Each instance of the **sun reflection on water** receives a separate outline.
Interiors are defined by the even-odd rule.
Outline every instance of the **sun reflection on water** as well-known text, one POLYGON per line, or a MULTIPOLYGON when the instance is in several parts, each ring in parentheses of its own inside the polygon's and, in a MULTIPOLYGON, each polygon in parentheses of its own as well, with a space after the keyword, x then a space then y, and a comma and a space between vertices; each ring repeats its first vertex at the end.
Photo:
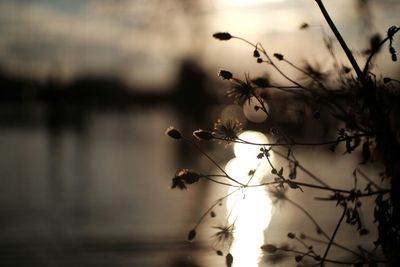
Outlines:
MULTIPOLYGON (((264 242, 264 231, 270 222, 272 209, 272 205, 270 200, 264 187, 249 187, 238 191, 229 196, 227 200, 228 218, 229 223, 235 225, 234 236, 234 241, 230 251, 234 257, 233 267, 254 267, 258 266, 261 254, 260 248, 264 242)), ((229 161, 225 168, 227 173, 242 183, 252 185, 261 183, 263 178, 270 170, 269 164, 265 158, 259 160, 257 156, 260 152, 260 147, 251 145, 239 144, 235 144, 234 148, 235 158, 229 161), (255 170, 254 175, 249 175, 250 170, 255 170)), ((252 131, 246 131, 239 136, 240 139, 256 143, 268 143, 267 137, 261 133, 252 131)), ((229 194, 237 189, 231 188, 229 194)), ((273 155, 271 155, 269 160, 273 160, 273 155)))

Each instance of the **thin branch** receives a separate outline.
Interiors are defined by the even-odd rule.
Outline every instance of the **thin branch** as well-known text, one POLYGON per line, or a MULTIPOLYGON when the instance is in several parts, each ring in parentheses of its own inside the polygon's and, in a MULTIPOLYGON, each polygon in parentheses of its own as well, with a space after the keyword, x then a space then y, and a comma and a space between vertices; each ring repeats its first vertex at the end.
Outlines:
MULTIPOLYGON (((363 258, 363 255, 362 255, 357 252, 339 244, 335 242, 332 242, 332 245, 350 253, 351 253, 356 256, 360 258, 360 259, 363 258)), ((307 236, 304 238, 314 242, 324 244, 328 244, 328 242, 324 240, 322 240, 315 238, 307 236)))
POLYGON ((240 189, 237 189, 224 196, 215 201, 214 204, 209 207, 203 214, 199 219, 193 229, 196 229, 207 215, 212 209, 220 203, 221 203, 221 201, 233 194, 237 192, 240 189))
POLYGON ((218 163, 205 152, 195 143, 192 141, 184 137, 181 138, 193 146, 202 154, 210 161, 220 170, 225 174, 226 178, 242 186, 244 186, 245 185, 241 183, 236 180, 229 175, 218 163))
POLYGON ((363 178, 369 182, 379 190, 381 190, 383 189, 379 186, 367 176, 364 172, 357 168, 356 171, 360 173, 363 178))
POLYGON ((329 239, 329 237, 326 233, 314 218, 308 211, 301 206, 295 202, 291 200, 286 197, 285 200, 287 201, 294 206, 300 210, 310 219, 320 232, 325 238, 329 239))
POLYGON ((326 261, 326 258, 328 254, 332 244, 334 241, 336 235, 343 220, 346 214, 347 210, 347 209, 345 206, 342 214, 336 226, 331 238, 330 239, 326 249, 324 255, 321 260, 320 265, 321 267, 324 266, 324 262, 326 261))
MULTIPOLYGON (((293 249, 282 248, 278 248, 278 250, 283 250, 281 251, 289 252, 305 256, 310 257, 314 259, 316 258, 314 257, 318 255, 316 253, 313 257, 313 255, 310 255, 304 252, 293 249)), ((351 265, 355 264, 355 262, 351 262, 341 261, 329 259, 325 259, 325 262, 333 263, 337 264, 346 265, 351 265)))
POLYGON ((316 142, 312 143, 308 142, 302 142, 294 141, 290 143, 256 143, 244 140, 239 138, 237 140, 240 142, 234 141, 234 142, 247 144, 251 145, 266 146, 319 146, 336 144, 342 142, 355 139, 361 137, 368 136, 368 134, 358 134, 344 137, 340 137, 335 140, 326 141, 320 142, 316 142))
POLYGON ((365 77, 354 57, 340 33, 336 27, 325 7, 321 0, 315 0, 319 7, 325 19, 335 36, 344 51, 352 66, 355 71, 360 82, 364 83, 365 85, 365 77))
POLYGON ((309 77, 314 81, 320 85, 325 91, 326 89, 326 88, 324 84, 319 80, 317 79, 311 74, 301 68, 297 66, 293 63, 285 58, 284 57, 283 61, 290 65, 290 66, 304 74, 309 77))
MULTIPOLYGON (((363 71, 363 75, 366 76, 369 70, 369 65, 374 56, 375 56, 383 45, 385 43, 393 37, 388 36, 380 42, 371 52, 365 64, 363 71)), ((397 33, 400 29, 400 27, 397 27, 393 34, 393 35, 397 33)))
POLYGON ((330 188, 330 187, 327 183, 323 181, 318 177, 310 171, 307 169, 296 160, 292 160, 286 157, 285 155, 278 151, 274 149, 272 151, 279 156, 285 159, 290 162, 297 164, 297 167, 302 171, 305 173, 311 178, 322 185, 326 187, 330 188))
POLYGON ((258 50, 266 57, 268 61, 265 61, 269 64, 277 71, 286 79, 297 86, 305 90, 310 91, 310 89, 300 84, 285 74, 273 61, 269 55, 266 51, 261 44, 257 45, 256 45, 245 39, 240 37, 234 36, 231 37, 234 38, 235 38, 244 42, 248 44, 258 50))

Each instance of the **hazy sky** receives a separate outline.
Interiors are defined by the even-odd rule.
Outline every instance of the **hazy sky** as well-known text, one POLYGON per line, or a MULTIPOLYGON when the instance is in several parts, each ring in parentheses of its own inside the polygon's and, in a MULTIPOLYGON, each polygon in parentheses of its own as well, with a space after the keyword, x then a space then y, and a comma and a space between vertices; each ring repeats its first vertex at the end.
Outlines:
MULTIPOLYGON (((320 46, 316 41, 321 39, 320 32, 300 33, 297 26, 304 21, 316 24, 323 23, 314 1, 305 0, 213 0, 185 1, 181 0, 37 0, 0 0, 0 68, 21 74, 28 74, 43 78, 50 75, 70 78, 80 74, 94 74, 119 76, 130 81, 147 85, 161 85, 170 82, 176 71, 177 63, 186 56, 193 57, 213 70, 220 65, 236 68, 254 68, 254 60, 242 61, 249 49, 242 45, 219 44, 209 36, 216 31, 229 31, 253 40, 269 44, 272 49, 280 48, 296 57, 306 51, 314 51, 313 45, 320 46)), ((355 10, 355 1, 342 0, 326 1, 341 29, 348 33, 346 37, 351 40, 364 40, 361 24, 356 24, 360 17, 355 10)), ((395 0, 375 1, 370 2, 380 2, 379 6, 373 6, 372 13, 375 23, 372 30, 385 32, 388 26, 399 23, 400 4, 395 0)))

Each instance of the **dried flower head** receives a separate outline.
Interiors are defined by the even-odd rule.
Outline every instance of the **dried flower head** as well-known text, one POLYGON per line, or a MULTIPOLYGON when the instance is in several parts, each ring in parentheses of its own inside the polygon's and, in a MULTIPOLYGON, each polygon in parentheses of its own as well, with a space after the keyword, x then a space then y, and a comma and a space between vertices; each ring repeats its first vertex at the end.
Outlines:
POLYGON ((214 33, 213 36, 215 38, 219 40, 226 41, 231 39, 232 38, 231 34, 230 34, 227 32, 216 32, 218 33, 214 33))
POLYGON ((318 62, 314 65, 306 61, 303 66, 303 69, 306 74, 300 77, 300 80, 308 83, 313 86, 316 82, 322 83, 326 82, 329 78, 331 73, 322 71, 322 68, 318 62))
POLYGON ((256 48, 253 52, 253 57, 258 58, 260 57, 260 54, 258 50, 256 48))
POLYGON ((255 88, 252 86, 250 77, 246 73, 245 77, 245 81, 244 81, 237 79, 233 79, 233 86, 229 89, 227 93, 228 97, 230 97, 234 98, 235 103, 242 105, 247 101, 251 102, 250 101, 251 97, 255 96, 255 88))
POLYGON ((234 225, 232 224, 228 226, 219 226, 213 227, 218 230, 212 237, 214 240, 214 247, 223 247, 226 245, 230 248, 233 242, 233 239, 234 225))
POLYGON ((286 200, 286 195, 287 189, 288 188, 279 186, 277 187, 276 187, 272 190, 268 190, 269 196, 271 197, 273 205, 274 204, 276 204, 282 201, 286 200))
POLYGON ((214 130, 213 134, 214 138, 223 140, 229 142, 227 143, 232 142, 236 140, 237 139, 239 134, 242 130, 242 125, 239 121, 230 119, 223 121, 220 119, 218 119, 214 126, 214 130))
POLYGON ((229 80, 233 78, 233 74, 229 71, 225 70, 220 70, 218 74, 218 76, 222 77, 223 80, 229 80))
POLYGON ((225 258, 226 260, 226 265, 227 267, 231 267, 233 263, 233 257, 231 253, 228 253, 225 258))
POLYGON ((193 229, 191 230, 190 230, 187 236, 187 240, 189 241, 193 241, 196 236, 196 231, 197 230, 193 229))
POLYGON ((165 134, 174 139, 178 139, 182 138, 182 135, 179 130, 176 129, 172 126, 171 126, 166 129, 165 134))
POLYGON ((294 239, 296 236, 294 233, 290 232, 287 234, 287 237, 290 239, 294 239))
POLYGON ((252 82, 255 86, 262 88, 268 88, 266 87, 270 86, 270 80, 266 77, 260 77, 253 79, 252 82))
POLYGON ((261 247, 262 250, 267 252, 270 253, 274 253, 278 250, 277 246, 276 246, 272 244, 266 244, 261 247))
POLYGON ((392 81, 392 79, 388 77, 384 77, 383 80, 384 83, 388 83, 392 81))
POLYGON ((195 183, 196 181, 197 183, 202 176, 202 175, 193 171, 191 171, 187 169, 182 169, 177 172, 172 180, 172 185, 171 187, 172 189, 177 188, 182 189, 182 190, 187 188, 186 185, 195 183))
POLYGON ((278 53, 275 53, 273 54, 275 58, 276 58, 280 61, 284 59, 284 56, 282 54, 278 53))
POLYGON ((198 129, 193 132, 193 135, 199 140, 205 140, 207 141, 213 139, 214 137, 212 133, 213 132, 205 131, 207 130, 198 129))

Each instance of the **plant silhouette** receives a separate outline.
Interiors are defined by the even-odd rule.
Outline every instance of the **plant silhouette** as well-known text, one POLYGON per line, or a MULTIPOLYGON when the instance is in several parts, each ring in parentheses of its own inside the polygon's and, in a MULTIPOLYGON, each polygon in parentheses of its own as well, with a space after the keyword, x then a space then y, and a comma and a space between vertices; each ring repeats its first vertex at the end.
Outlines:
MULTIPOLYGON (((271 135, 271 143, 254 143, 241 138, 242 124, 235 120, 218 120, 212 130, 199 129, 194 131, 195 141, 181 134, 179 130, 172 128, 167 129, 167 135, 191 145, 217 167, 219 173, 209 174, 183 169, 176 173, 172 181, 172 188, 186 189, 196 183, 205 180, 232 188, 232 192, 216 200, 200 218, 188 235, 189 242, 195 240, 198 227, 208 215, 215 216, 214 208, 227 199, 230 194, 239 191, 243 192, 254 187, 263 187, 268 191, 274 203, 285 202, 302 212, 315 229, 315 233, 288 233, 289 244, 264 244, 261 248, 266 254, 270 262, 277 263, 290 257, 295 259, 293 265, 304 266, 326 266, 330 264, 337 264, 357 266, 400 266, 400 178, 400 165, 398 161, 400 150, 399 98, 400 82, 397 78, 389 77, 382 78, 373 72, 374 60, 380 51, 387 52, 385 56, 395 64, 397 56, 393 41, 400 28, 396 26, 389 27, 384 38, 374 34, 370 41, 370 47, 365 51, 364 66, 360 65, 340 33, 321 0, 315 0, 316 3, 333 34, 334 38, 324 34, 324 43, 334 62, 332 69, 328 71, 322 71, 320 66, 307 62, 302 66, 292 62, 282 54, 269 52, 261 43, 253 43, 241 37, 225 32, 214 33, 213 37, 220 41, 238 40, 249 46, 257 63, 266 65, 269 71, 273 71, 282 76, 287 84, 277 84, 267 77, 251 78, 250 74, 245 74, 243 79, 228 70, 221 70, 218 75, 231 85, 226 95, 238 104, 252 103, 255 112, 265 113, 268 119, 267 126, 264 130, 271 135), (321 121, 321 114, 327 114, 343 127, 338 129, 333 139, 313 142, 298 141, 291 137, 268 110, 268 101, 273 101, 273 97, 265 92, 274 90, 298 97, 314 110, 313 117, 321 121), (344 150, 344 154, 360 153, 359 166, 355 168, 351 176, 354 182, 353 188, 338 188, 330 186, 326 180, 313 174, 296 156, 295 147, 320 147, 330 151, 344 150), (248 182, 243 182, 228 174, 214 158, 202 148, 200 143, 214 140, 224 144, 236 143, 259 147, 258 159, 264 159, 271 170, 264 183, 250 183, 258 169, 251 169, 248 173, 248 182), (354 227, 354 232, 361 236, 368 235, 370 231, 365 225, 361 212, 365 199, 374 199, 373 212, 378 235, 371 251, 363 247, 352 248, 339 243, 336 238, 344 223, 354 227), (335 202, 341 216, 331 219, 337 222, 333 232, 328 232, 307 208, 289 198, 287 192, 291 190, 319 192, 314 201, 335 202), (383 165, 379 179, 369 177, 363 170, 362 166, 379 163, 383 165), (348 62, 342 63, 337 59, 333 47, 338 44, 347 56, 348 62), (299 78, 293 78, 282 69, 284 64, 300 73, 299 78), (338 258, 330 252, 333 247, 349 254, 348 258, 338 258), (287 162, 287 166, 277 166, 271 159, 272 153, 287 162), (305 182, 299 179, 299 173, 312 179, 312 182, 305 182), (366 184, 366 188, 360 188, 360 180, 366 184), (301 245, 303 249, 296 248, 294 244, 301 245)), ((236 257, 230 252, 235 223, 222 226, 218 226, 213 246, 217 255, 226 257, 226 266, 232 266, 236 257)), ((309 23, 303 23, 299 28, 304 31, 310 28, 309 23)))

